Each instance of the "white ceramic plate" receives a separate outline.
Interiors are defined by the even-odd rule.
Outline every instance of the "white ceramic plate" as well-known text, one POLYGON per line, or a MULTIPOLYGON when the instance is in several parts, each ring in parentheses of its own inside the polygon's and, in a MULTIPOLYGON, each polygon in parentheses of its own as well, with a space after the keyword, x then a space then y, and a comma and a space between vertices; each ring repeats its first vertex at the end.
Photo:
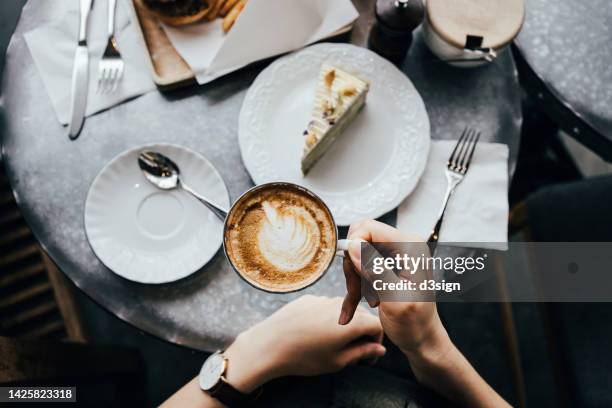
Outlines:
POLYGON ((429 149, 430 137, 429 121, 423 101, 409 79, 391 63, 367 49, 345 44, 318 44, 275 61, 259 75, 247 93, 240 113, 239 142, 244 163, 256 185, 273 181, 286 181, 303 185, 322 197, 330 208, 338 225, 346 225, 363 218, 376 218, 398 206, 414 189, 425 167, 429 149), (309 120, 319 68, 325 61, 359 74, 370 80, 371 84, 365 108, 305 178, 301 176, 300 167, 303 139, 302 133, 309 120))
POLYGON ((175 161, 181 170, 181 177, 185 183, 225 208, 229 208, 229 195, 223 180, 217 171, 204 156, 183 147, 167 144, 157 144, 139 147, 120 154, 99 173, 89 190, 85 208, 85 228, 91 247, 100 260, 115 273, 127 279, 142 283, 166 283, 183 278, 202 268, 215 255, 222 243, 223 223, 202 204, 183 190, 162 191, 150 184, 142 174, 137 163, 138 154, 145 149, 159 151, 175 161))

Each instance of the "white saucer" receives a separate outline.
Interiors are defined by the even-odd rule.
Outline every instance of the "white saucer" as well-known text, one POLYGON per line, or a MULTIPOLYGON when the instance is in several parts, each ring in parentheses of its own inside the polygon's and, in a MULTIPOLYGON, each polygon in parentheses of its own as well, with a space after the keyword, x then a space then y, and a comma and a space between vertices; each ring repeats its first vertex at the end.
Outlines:
POLYGON ((183 190, 161 191, 147 181, 140 170, 137 161, 138 154, 145 149, 159 151, 173 160, 180 168, 182 181, 225 208, 229 208, 229 195, 223 179, 209 161, 201 155, 183 147, 167 144, 156 144, 143 146, 124 152, 111 161, 98 175, 89 190, 85 208, 85 228, 90 245, 97 256, 110 270, 127 279, 142 283, 167 283, 183 278, 202 268, 216 254, 222 243, 223 223, 202 204, 183 190))
POLYGON ((319 195, 329 205, 338 225, 348 225, 362 218, 376 218, 395 208, 412 192, 424 170, 428 155, 430 139, 429 120, 422 99, 407 76, 388 61, 367 49, 345 44, 318 44, 275 61, 260 74, 247 92, 240 115, 239 130, 239 143, 244 163, 256 185, 273 181, 286 181, 303 185, 319 195), (371 84, 365 108, 305 178, 301 176, 300 166, 303 140, 302 133, 308 122, 312 108, 317 78, 322 62, 328 62, 359 74, 370 80, 371 84))

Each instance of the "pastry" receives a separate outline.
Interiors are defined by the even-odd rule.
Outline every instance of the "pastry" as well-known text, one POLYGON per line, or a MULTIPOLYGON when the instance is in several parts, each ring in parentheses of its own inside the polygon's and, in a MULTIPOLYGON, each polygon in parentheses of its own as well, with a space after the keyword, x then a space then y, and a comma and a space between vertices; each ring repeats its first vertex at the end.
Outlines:
POLYGON ((224 0, 224 2, 222 6, 220 11, 220 15, 221 17, 225 17, 235 6, 240 0, 224 0))
POLYGON ((241 13, 245 6, 245 0, 239 0, 227 14, 224 18, 222 24, 223 31, 226 33, 229 32, 241 13))
POLYGON ((222 7, 225 0, 216 0, 214 6, 212 6, 210 10, 207 14, 206 17, 208 21, 212 21, 216 19, 218 17, 220 17, 220 11, 222 7))
POLYGON ((194 23, 204 18, 210 11, 215 9, 216 4, 218 0, 136 0, 150 12, 163 22, 173 26, 179 26, 194 23))
POLYGON ((366 102, 366 96, 369 90, 369 82, 341 69, 329 64, 322 64, 315 93, 314 106, 311 119, 306 129, 303 133, 304 140, 301 164, 302 173, 304 177, 312 167, 325 153, 335 140, 354 119, 366 102))

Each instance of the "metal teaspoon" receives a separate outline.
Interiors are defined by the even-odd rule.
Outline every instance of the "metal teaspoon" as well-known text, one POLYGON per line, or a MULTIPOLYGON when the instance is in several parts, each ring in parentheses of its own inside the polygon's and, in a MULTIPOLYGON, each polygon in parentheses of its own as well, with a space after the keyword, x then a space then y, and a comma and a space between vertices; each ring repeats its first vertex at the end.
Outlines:
POLYGON ((157 187, 163 190, 171 190, 181 188, 195 197, 217 216, 221 221, 225 221, 228 212, 195 191, 181 181, 179 167, 168 157, 160 153, 152 151, 144 151, 139 154, 138 161, 139 166, 148 181, 157 187))

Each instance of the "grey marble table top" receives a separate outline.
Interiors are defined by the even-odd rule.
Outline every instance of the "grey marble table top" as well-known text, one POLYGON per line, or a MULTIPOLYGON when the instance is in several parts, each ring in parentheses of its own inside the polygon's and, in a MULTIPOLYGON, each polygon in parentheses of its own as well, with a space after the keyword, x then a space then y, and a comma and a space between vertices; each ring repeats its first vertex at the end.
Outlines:
MULTIPOLYGON (((79 288, 112 313, 141 330, 175 343, 203 350, 212 350, 230 342, 236 334, 301 294, 273 295, 256 290, 245 283, 234 273, 221 252, 202 270, 185 279, 171 284, 146 286, 130 282, 117 276, 100 263, 89 247, 83 225, 83 213, 87 191, 96 174, 116 155, 135 146, 153 142, 177 143, 204 154, 221 171, 233 200, 251 186, 252 182, 241 162, 237 139, 238 115, 245 92, 265 64, 244 69, 205 86, 187 88, 169 93, 152 92, 89 118, 79 139, 72 143, 58 122, 23 37, 24 33, 62 15, 64 2, 46 2, 30 1, 26 6, 10 45, 2 86, 4 111, 3 148, 4 163, 16 197, 24 215, 41 244, 60 268, 79 288)), ((520 97, 516 70, 511 52, 504 52, 493 65, 471 70, 453 68, 435 60, 417 33, 409 56, 403 68, 423 97, 430 117, 432 137, 436 139, 456 138, 467 124, 478 127, 486 140, 507 143, 510 148, 510 173, 514 167, 518 150, 521 121, 520 97)), ((304 292, 328 295, 344 295, 344 283, 340 262, 336 262, 322 280, 304 292)), ((351 36, 352 43, 364 45, 373 19, 373 0, 354 1, 362 14, 351 36)), ((382 219, 393 223, 393 214, 382 219)))
POLYGON ((612 61, 612 3, 608 0, 585 0, 581 1, 563 0, 527 0, 526 19, 522 30, 515 42, 529 66, 545 84, 553 95, 575 115, 597 131, 602 136, 612 143, 612 61))

